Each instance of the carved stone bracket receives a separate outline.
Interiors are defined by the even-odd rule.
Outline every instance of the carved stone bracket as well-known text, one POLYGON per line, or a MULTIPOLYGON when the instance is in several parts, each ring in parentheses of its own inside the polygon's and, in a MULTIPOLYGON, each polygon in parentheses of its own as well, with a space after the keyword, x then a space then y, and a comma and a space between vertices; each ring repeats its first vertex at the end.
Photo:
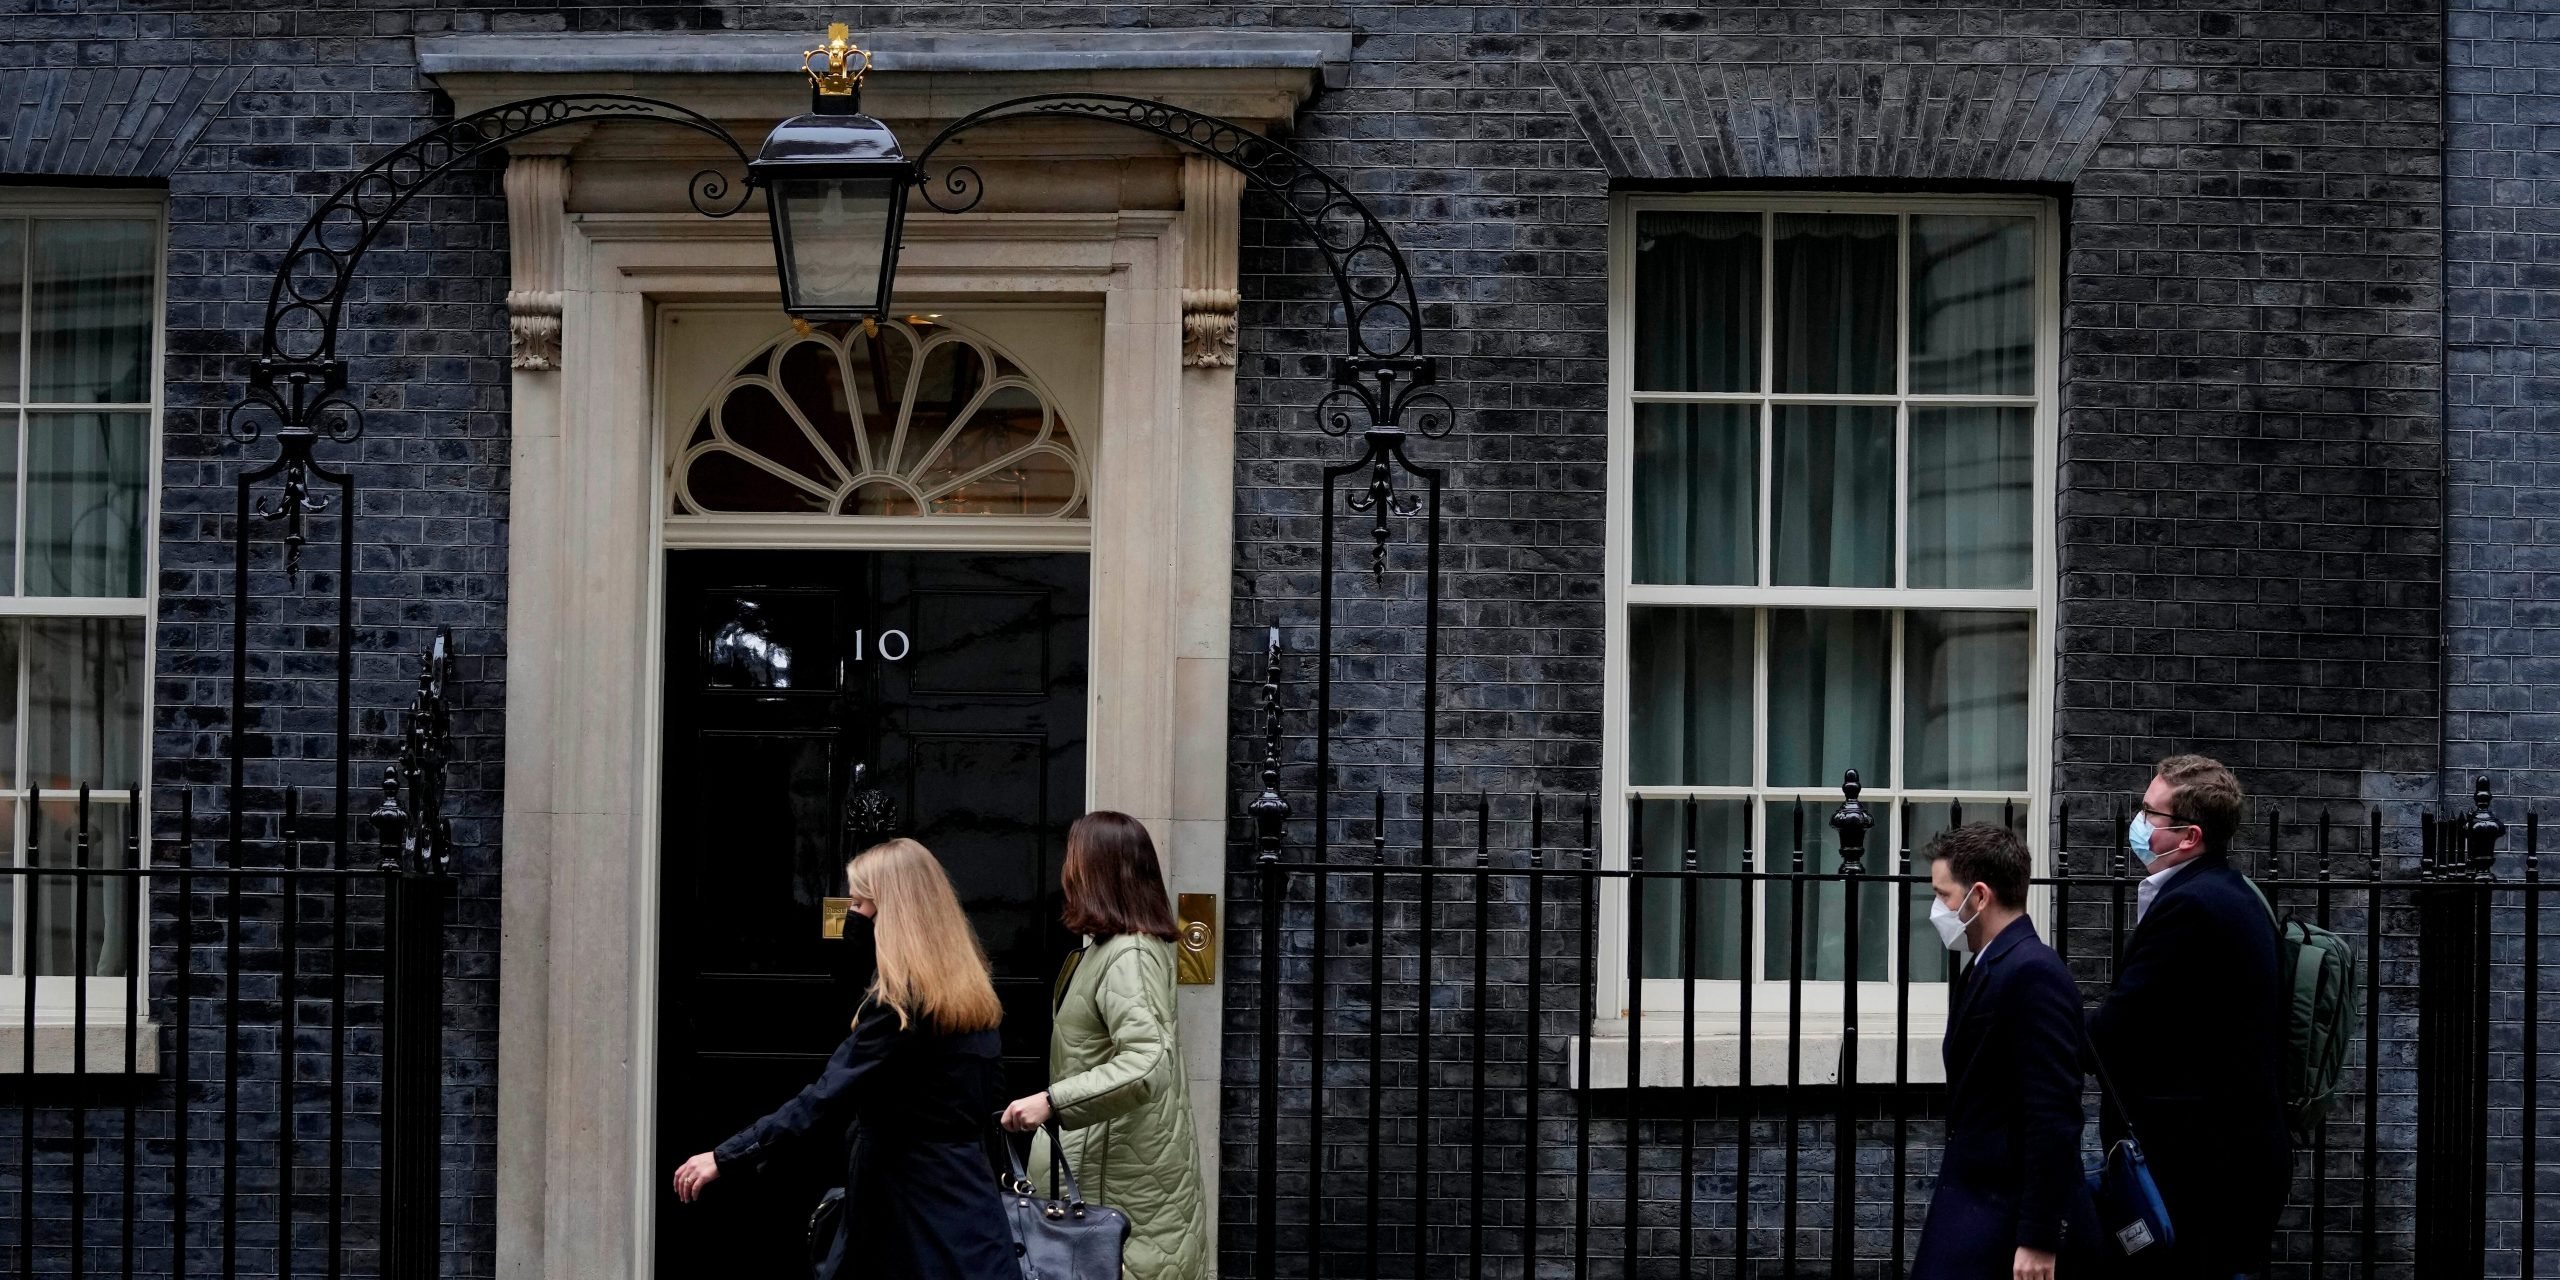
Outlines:
POLYGON ((1184 156, 1182 177, 1185 259, 1182 296, 1185 365, 1189 367, 1233 367, 1237 362, 1237 345, 1239 204, 1246 177, 1241 172, 1211 156, 1184 156))
POLYGON ((560 367, 563 266, 562 240, 568 182, 568 156, 559 154, 517 154, 510 159, 504 178, 510 224, 511 287, 508 296, 513 369, 531 371, 555 371, 560 367))

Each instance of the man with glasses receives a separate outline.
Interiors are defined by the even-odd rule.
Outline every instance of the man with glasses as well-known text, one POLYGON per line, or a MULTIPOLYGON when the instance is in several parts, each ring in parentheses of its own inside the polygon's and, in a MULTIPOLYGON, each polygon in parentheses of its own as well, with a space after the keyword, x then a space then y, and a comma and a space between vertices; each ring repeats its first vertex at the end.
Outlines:
POLYGON ((2209 757, 2182 754, 2161 761, 2127 830, 2130 850, 2149 873, 2137 892, 2137 923, 2107 997, 2092 1017, 2089 1040, 2111 1086, 2101 1113, 2101 1133, 2110 1145, 2130 1128, 2147 1157, 2176 1237, 2175 1254, 2141 1272, 2185 1280, 2231 1280, 2264 1272, 2290 1177, 2290 1148, 2278 1077, 2286 1024, 2278 986, 2277 942, 2266 908, 2227 856, 2243 816, 2244 794, 2232 771, 2209 757))

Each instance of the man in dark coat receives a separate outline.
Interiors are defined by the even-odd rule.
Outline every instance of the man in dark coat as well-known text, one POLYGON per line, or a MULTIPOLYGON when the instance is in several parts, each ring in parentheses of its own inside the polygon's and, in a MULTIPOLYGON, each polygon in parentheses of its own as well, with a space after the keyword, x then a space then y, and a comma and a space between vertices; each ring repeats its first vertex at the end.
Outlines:
POLYGON ((2287 1023, 2280 999, 2276 931, 2264 902, 2228 860, 2229 845, 2242 820, 2244 796, 2232 772, 2210 758, 2185 754, 2161 761, 2128 832, 2131 848, 2151 873, 2137 893, 2137 919, 2110 993, 2091 1019, 2090 1041, 2110 1088, 2100 1127, 2110 1145, 2130 1126, 2148 1161, 2177 1239, 2173 1254, 2155 1264, 2139 1258, 2141 1273, 2185 1280, 2230 1280, 2264 1271, 2290 1178, 2290 1141, 2282 1106, 2279 1074, 2287 1023))
POLYGON ((2031 866, 2027 852, 2013 832, 1992 824, 1971 824, 1942 833, 1927 849, 1936 901, 1931 919, 1948 948, 1975 955, 1951 1010, 1943 1049, 1950 1090, 1946 1147, 1910 1280, 2052 1280, 2067 1243, 2076 1252, 2096 1230, 2079 1157, 2082 1130, 2081 1003, 2076 983, 2024 913, 2031 866))

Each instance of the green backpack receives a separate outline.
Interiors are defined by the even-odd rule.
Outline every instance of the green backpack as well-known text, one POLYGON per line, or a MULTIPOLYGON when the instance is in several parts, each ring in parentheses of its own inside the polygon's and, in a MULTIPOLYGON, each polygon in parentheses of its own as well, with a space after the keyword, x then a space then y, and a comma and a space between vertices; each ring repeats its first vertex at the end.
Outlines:
POLYGON ((2281 1085, 2289 1126, 2297 1143, 2311 1143, 2340 1093, 2348 1049, 2357 1032, 2361 999, 2359 960, 2345 938, 2323 927, 2297 919, 2280 921, 2263 891, 2245 878, 2276 926, 2279 982, 2285 998, 2286 1036, 2281 1085))

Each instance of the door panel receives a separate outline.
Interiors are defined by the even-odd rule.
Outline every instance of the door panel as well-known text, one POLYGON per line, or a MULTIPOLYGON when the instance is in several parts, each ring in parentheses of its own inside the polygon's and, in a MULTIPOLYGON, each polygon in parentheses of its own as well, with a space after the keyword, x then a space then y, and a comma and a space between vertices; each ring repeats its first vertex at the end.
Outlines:
MULTIPOLYGON (((843 893, 843 866, 862 840, 845 829, 848 800, 874 788, 896 803, 899 833, 919 839, 941 859, 987 950, 1007 1012, 1002 1040, 1015 1093, 1044 1083, 1050 979, 1070 942, 1058 922, 1057 873, 1065 826, 1082 809, 1088 565, 1081 554, 693 551, 668 554, 662 838, 658 1167, 666 1175, 803 1088, 840 1040, 868 965, 847 943, 821 938, 822 900, 843 893)), ((658 1275, 802 1278, 805 1220, 820 1191, 841 1181, 842 1148, 833 1135, 778 1167, 721 1181, 699 1205, 681 1207, 659 1183, 658 1275)))

